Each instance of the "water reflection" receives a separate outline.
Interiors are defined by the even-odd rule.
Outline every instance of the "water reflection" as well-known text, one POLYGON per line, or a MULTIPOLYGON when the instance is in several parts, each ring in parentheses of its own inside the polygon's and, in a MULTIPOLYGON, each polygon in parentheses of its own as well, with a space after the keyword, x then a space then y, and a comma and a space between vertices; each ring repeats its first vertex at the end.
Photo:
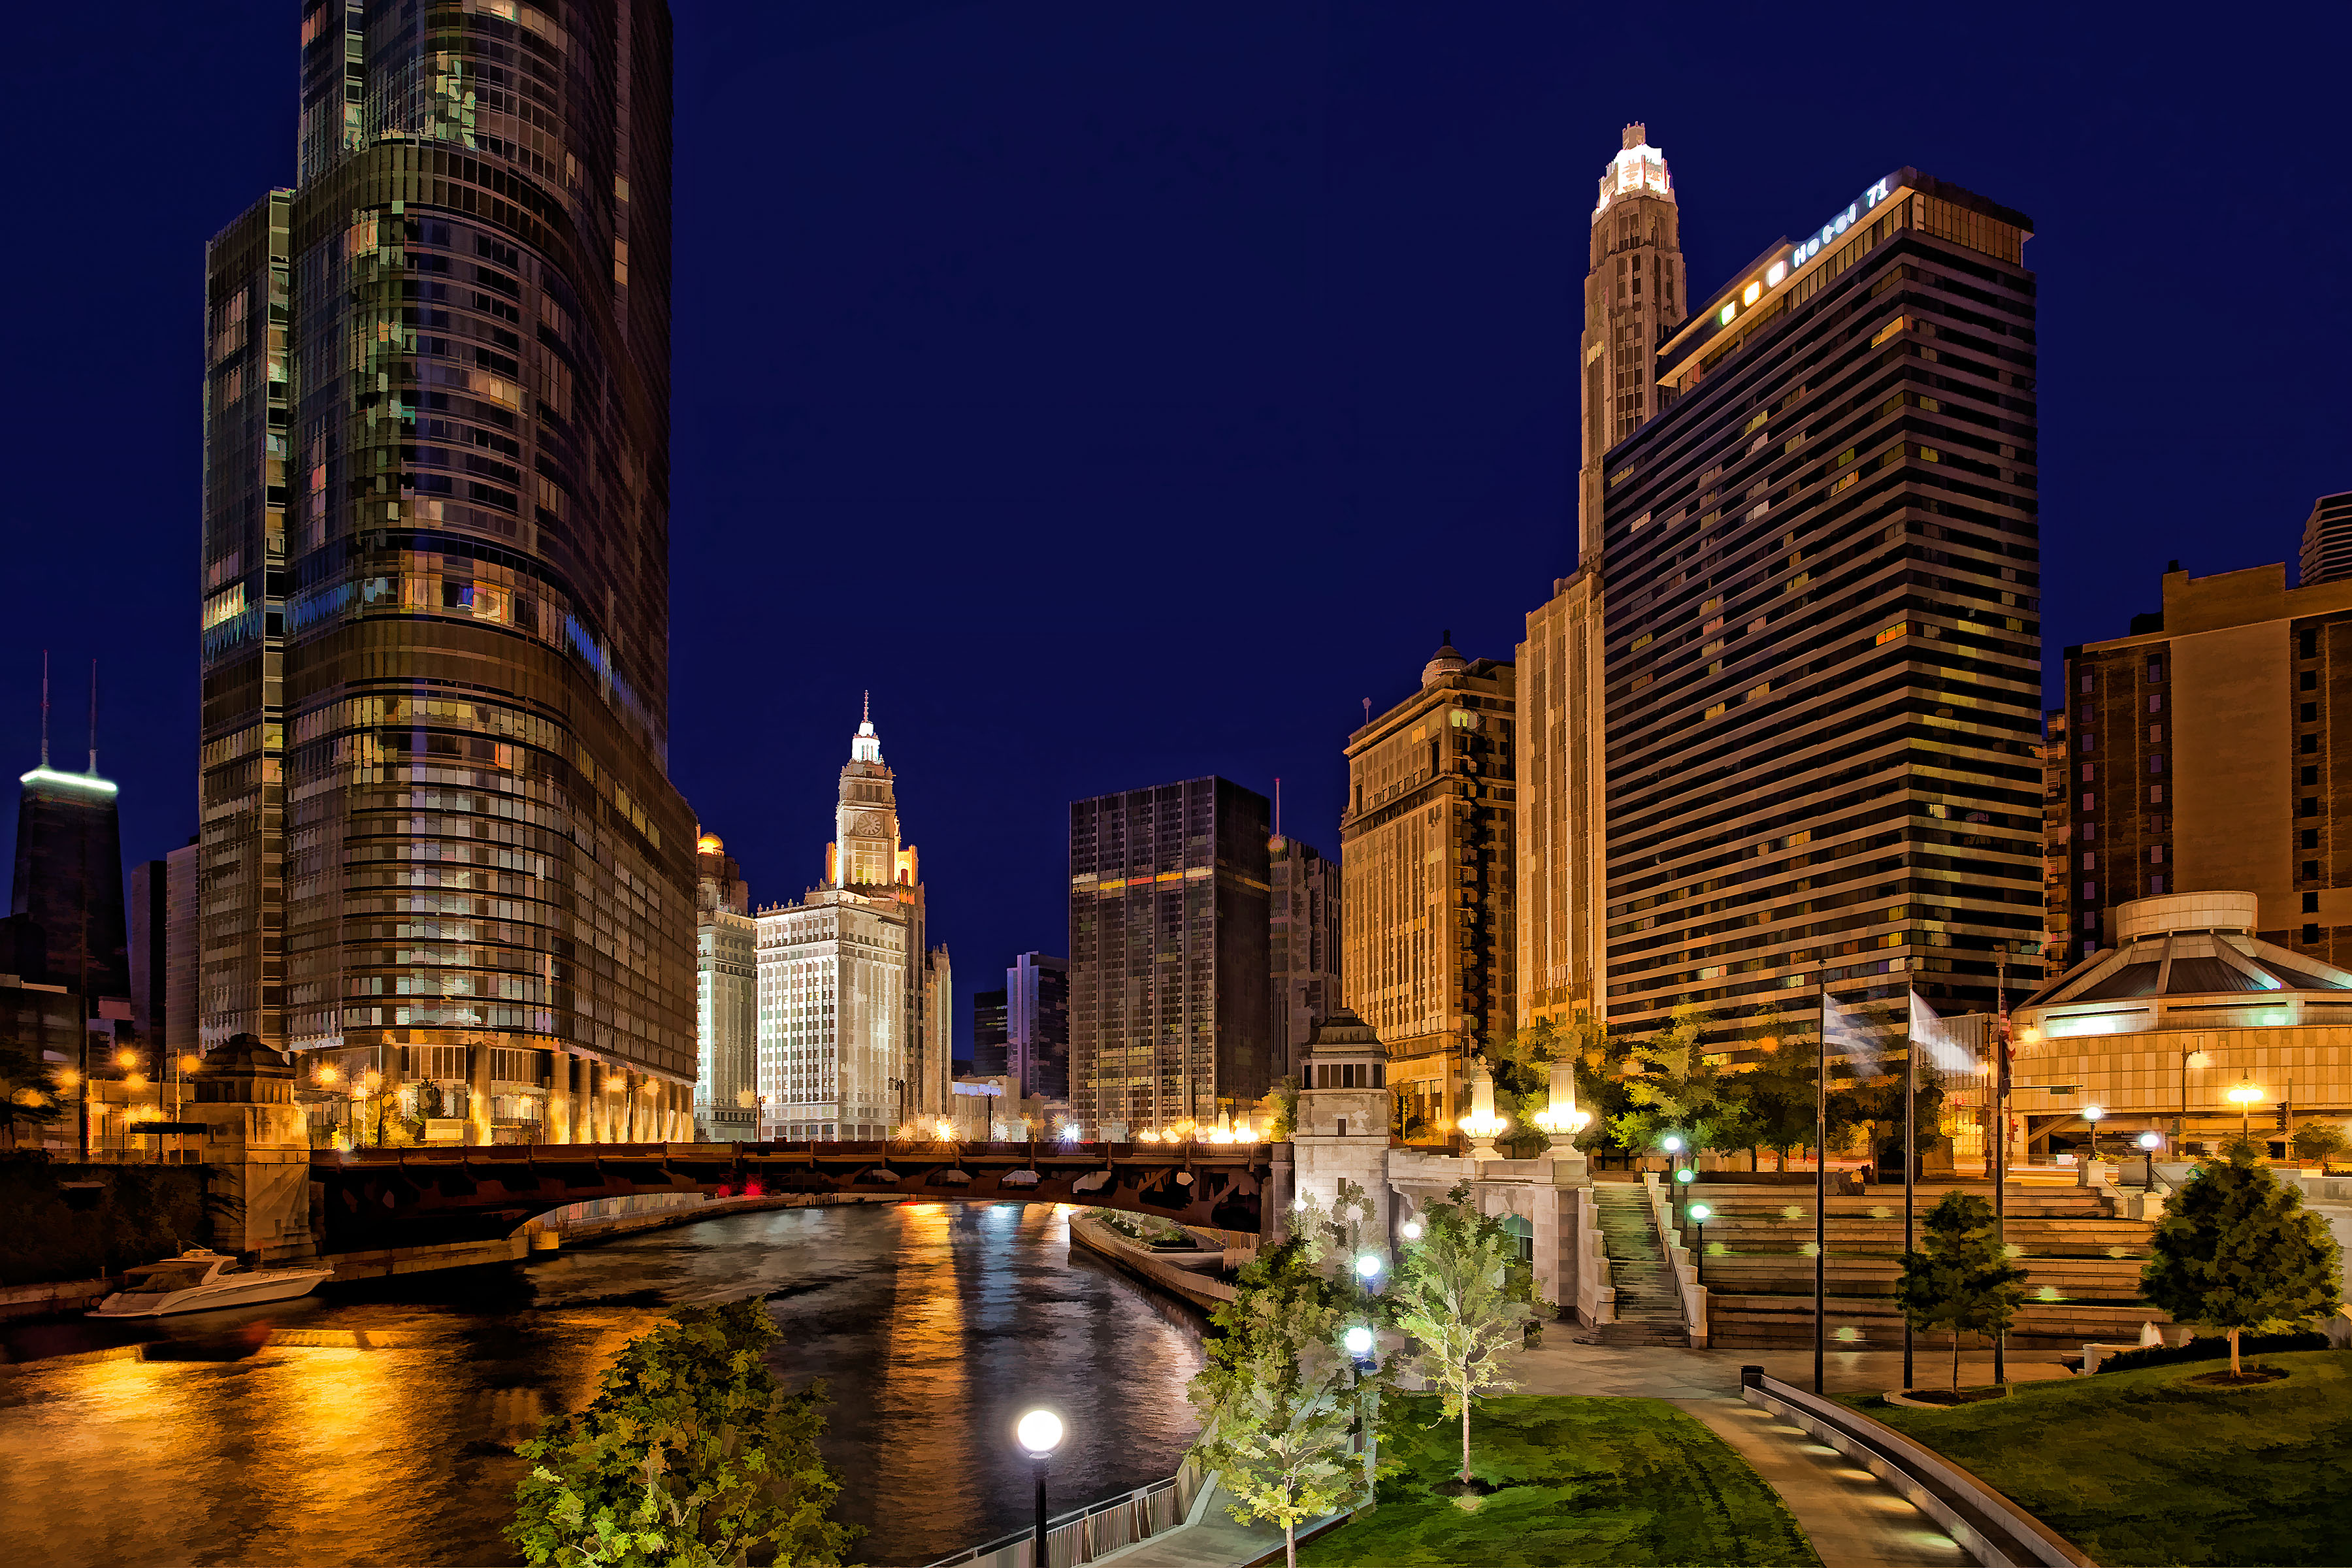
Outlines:
POLYGON ((47 1356, 0 1376, 0 1465, 13 1496, 0 1540, 44 1564, 502 1563, 513 1560, 499 1532, 522 1465, 505 1450, 554 1413, 584 1403, 612 1354, 669 1304, 765 1294, 787 1337, 776 1370, 793 1385, 824 1375, 835 1394, 829 1456, 846 1476, 842 1513, 870 1530, 857 1553, 871 1563, 922 1563, 1026 1521, 1029 1474, 1008 1437, 1013 1419, 1032 1403, 1053 1403, 1072 1428, 1054 1470, 1057 1509, 1170 1473, 1195 1428, 1182 1389, 1202 1358, 1184 1317, 1083 1254, 1069 1256, 1065 1219, 1049 1205, 912 1204, 744 1215, 642 1236, 476 1279, 424 1275, 374 1288, 368 1300, 313 1298, 151 1324, 74 1322, 0 1330, 9 1357, 47 1356), (147 1359, 93 1359, 85 1352, 145 1339, 147 1359))

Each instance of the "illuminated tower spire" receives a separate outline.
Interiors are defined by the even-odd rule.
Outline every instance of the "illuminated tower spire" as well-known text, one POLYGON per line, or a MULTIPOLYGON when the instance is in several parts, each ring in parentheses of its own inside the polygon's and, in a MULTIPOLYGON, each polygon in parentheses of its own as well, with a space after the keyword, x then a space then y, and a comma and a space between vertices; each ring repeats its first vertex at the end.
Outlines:
POLYGON ((1621 150, 1603 169, 1591 223, 1581 355, 1583 368, 1581 468, 1580 486, 1580 564, 1590 564, 1600 549, 1601 459, 1606 451, 1657 411, 1654 353, 1665 331, 1680 323, 1686 314, 1677 205, 1664 154, 1646 141, 1646 127, 1637 121, 1623 128, 1621 150))

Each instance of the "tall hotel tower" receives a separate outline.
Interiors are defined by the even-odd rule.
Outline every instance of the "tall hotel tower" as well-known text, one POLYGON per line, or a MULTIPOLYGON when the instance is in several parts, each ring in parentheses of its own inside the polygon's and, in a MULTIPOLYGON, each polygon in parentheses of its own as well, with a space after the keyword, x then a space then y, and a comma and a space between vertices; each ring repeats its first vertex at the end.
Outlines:
POLYGON ((202 575, 202 1040, 242 1033, 391 1081, 428 1079, 466 1107, 468 1139, 678 1136, 695 1071, 695 819, 667 776, 671 37, 662 0, 458 7, 312 0, 301 11, 298 184, 263 196, 207 250, 202 575))
MULTIPOLYGON (((1895 1015, 1913 986, 1948 1014, 1990 1007, 1998 951, 2037 954, 2042 940, 2042 795, 2033 275, 2021 267, 2026 216, 1906 167, 1875 182, 1797 240, 1774 242, 1658 345, 1652 371, 1657 406, 1634 427, 1615 424, 1584 519, 1588 572, 1597 553, 1609 600, 1601 680, 1605 706, 1605 1009, 1612 1030, 1646 1032, 1682 1003, 1705 1007, 1719 1037, 1769 1034, 1779 1013, 1809 1024, 1815 985, 1895 1015)), ((2039 957, 2011 957, 2012 987, 2038 978, 2039 957)))
POLYGON ((1527 617, 1527 640, 1517 647, 1518 760, 1517 1013, 1521 1024, 1591 1018, 1603 992, 1606 960, 1599 919, 1605 793, 1601 743, 1602 457, 1657 409, 1654 347, 1686 317, 1678 210, 1666 160, 1637 122, 1624 128, 1622 149, 1603 170, 1591 218, 1580 356, 1581 409, 1578 569, 1555 584, 1555 597, 1527 617))
POLYGON ((1069 1072, 1072 1106, 1090 1136, 1118 1138, 1189 1122, 1213 1127, 1220 1114, 1244 1116, 1276 1080, 1269 955, 1269 803, 1265 796, 1213 775, 1076 802, 1070 807, 1069 1072))

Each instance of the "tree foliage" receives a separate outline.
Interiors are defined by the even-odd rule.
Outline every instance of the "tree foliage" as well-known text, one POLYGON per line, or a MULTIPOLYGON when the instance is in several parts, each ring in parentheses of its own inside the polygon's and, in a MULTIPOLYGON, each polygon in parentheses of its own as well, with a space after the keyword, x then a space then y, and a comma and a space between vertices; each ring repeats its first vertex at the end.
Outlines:
POLYGON ((2293 1152, 2299 1161, 2325 1163, 2341 1154, 2347 1147, 2347 1140, 2342 1125, 2330 1121, 2310 1121, 2296 1126, 2290 1140, 2293 1152))
POLYGON ((1573 1047, 1573 1038, 1550 1021, 1536 1021, 1507 1034, 1490 1037, 1479 1053, 1492 1075, 1497 1110, 1510 1123, 1497 1142, 1513 1158, 1535 1158, 1550 1147, 1551 1140, 1538 1125, 1534 1117, 1549 1109, 1550 1069, 1553 1062, 1573 1047))
POLYGON ((1524 1344, 1543 1304, 1535 1293, 1531 1272, 1519 1258, 1517 1239, 1506 1231, 1500 1217, 1481 1215, 1471 1205, 1469 1184, 1453 1188, 1446 1201, 1430 1205, 1423 1216, 1424 1236, 1404 1251, 1392 1297, 1396 1326, 1420 1344, 1415 1369, 1442 1393, 1444 1417, 1461 1421, 1463 1451, 1460 1479, 1466 1483, 1470 1478, 1470 1409, 1473 1399, 1483 1390, 1508 1391, 1517 1386, 1508 1374, 1505 1352, 1524 1344))
POLYGON ((1897 1304, 1915 1331, 1948 1330, 1953 1342, 1952 1388, 1958 1387, 1959 1336, 1964 1331, 1993 1335, 2005 1330, 2023 1299, 2027 1269, 2013 1266, 1997 1235, 1993 1208, 1984 1198, 1955 1191, 1948 1193, 1925 1218, 1925 1251, 1906 1252, 1896 1289, 1897 1304))
POLYGON ((11 1043, 0 1043, 0 1147, 13 1147, 26 1132, 37 1132, 58 1121, 63 1113, 64 1098, 37 1055, 11 1043))
POLYGON ((2341 1302, 2336 1246, 2321 1218, 2303 1208, 2301 1191, 2280 1182, 2270 1170, 2242 1152, 2224 1163, 2203 1163, 2170 1202, 2156 1230, 2142 1277, 2143 1295, 2180 1322, 2223 1330, 2231 1342, 2231 1374, 2240 1374, 2239 1341, 2242 1331, 2273 1331, 2332 1312, 2341 1302))
POLYGON ((827 1518, 840 1483, 817 1451, 826 1394, 821 1380, 796 1395, 780 1386, 763 1358, 779 1332, 761 1299, 686 1308, 625 1346, 587 1409, 556 1421, 517 1450, 532 1467, 517 1491, 517 1516, 506 1531, 529 1563, 569 1568, 836 1568, 856 1531, 827 1518))
POLYGON ((1654 1151, 1668 1132, 1679 1134, 1688 1148, 1717 1151, 1752 1146, 1756 1131, 1736 1089, 1736 1075, 1727 1076, 1709 1059, 1703 1042, 1709 1016, 1694 1005, 1675 1007, 1667 1026, 1630 1044, 1622 1060, 1627 1106, 1612 1118, 1612 1131, 1619 1147, 1636 1152, 1654 1151))

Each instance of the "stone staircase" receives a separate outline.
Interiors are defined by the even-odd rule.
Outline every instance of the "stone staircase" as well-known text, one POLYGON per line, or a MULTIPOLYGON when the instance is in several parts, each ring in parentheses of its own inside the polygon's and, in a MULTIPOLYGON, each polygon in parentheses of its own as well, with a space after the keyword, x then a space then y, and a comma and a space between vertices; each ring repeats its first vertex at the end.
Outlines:
MULTIPOLYGON (((2088 1190, 2011 1185, 2007 1192, 2007 1237, 2028 1273, 2026 1300, 2008 1338, 2016 1348, 2073 1348, 2088 1340, 2133 1341, 2144 1321, 2168 1322, 2166 1316, 2139 1299, 2139 1272, 2148 1252, 2150 1225, 2113 1216, 2106 1195, 2088 1190)), ((1711 1344, 1729 1349, 1810 1343, 1812 1332, 1812 1193, 1702 1182, 1688 1196, 1706 1201, 1714 1212, 1705 1229, 1711 1344)), ((1833 1348, 1890 1348, 1901 1343, 1902 1323, 1892 1299, 1902 1247, 1901 1188, 1874 1187, 1862 1196, 1832 1196, 1828 1204, 1826 1278, 1829 1336, 1833 1348)), ((1946 1189, 1942 1184, 1920 1186, 1917 1207, 1922 1216, 1946 1189)), ((1989 1198, 1989 1187, 1965 1187, 1989 1198)))
POLYGON ((1637 1182, 1597 1180, 1591 1189, 1616 1295, 1617 1321, 1598 1326, 1597 1341, 1609 1345, 1688 1344, 1687 1321, 1678 1289, 1666 1261, 1645 1191, 1637 1182))

